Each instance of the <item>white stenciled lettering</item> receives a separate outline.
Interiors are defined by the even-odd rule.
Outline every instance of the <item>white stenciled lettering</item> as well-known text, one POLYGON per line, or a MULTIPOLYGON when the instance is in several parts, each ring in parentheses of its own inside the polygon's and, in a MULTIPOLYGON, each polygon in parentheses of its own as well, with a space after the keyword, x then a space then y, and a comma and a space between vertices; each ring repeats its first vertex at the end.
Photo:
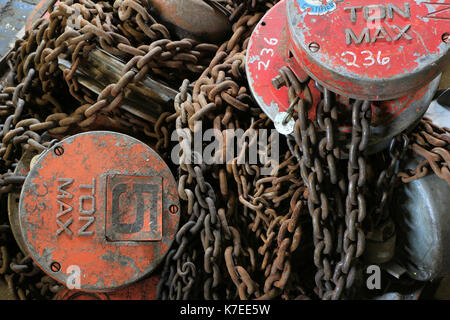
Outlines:
MULTIPOLYGON (((372 66, 376 64, 381 65, 385 65, 389 63, 390 61, 390 57, 382 57, 382 52, 380 51, 377 52, 376 59, 372 51, 368 50, 364 50, 360 52, 360 54, 364 58, 361 64, 367 67, 372 66)), ((341 54, 342 61, 343 60, 346 64, 348 66, 354 66, 359 68, 360 66, 358 61, 358 57, 356 53, 352 51, 346 51, 341 54), (351 57, 349 60, 348 56, 351 57)))
POLYGON ((359 68, 360 66, 356 64, 356 60, 357 60, 356 54, 350 51, 346 51, 342 53, 341 56, 348 67, 349 66, 354 66, 359 68), (351 59, 343 58, 347 55, 349 55, 352 57, 351 59))
MULTIPOLYGON (((269 69, 270 64, 271 60, 269 58, 273 56, 274 54, 274 50, 270 48, 263 48, 260 52, 260 61, 258 61, 258 69, 259 71, 263 69, 264 71, 269 69)), ((269 38, 271 39, 264 38, 264 40, 268 45, 272 46, 276 46, 278 43, 278 39, 274 38, 269 38)))

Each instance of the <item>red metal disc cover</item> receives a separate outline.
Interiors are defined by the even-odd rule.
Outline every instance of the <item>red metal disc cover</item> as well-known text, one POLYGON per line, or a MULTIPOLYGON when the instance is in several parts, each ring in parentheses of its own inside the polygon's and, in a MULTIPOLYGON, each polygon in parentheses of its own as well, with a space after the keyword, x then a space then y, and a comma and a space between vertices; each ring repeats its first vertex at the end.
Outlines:
POLYGON ((334 92, 359 99, 374 100, 385 100, 394 99, 416 91, 430 82, 442 71, 442 67, 450 61, 450 55, 447 54, 450 47, 448 40, 444 41, 450 32, 450 3, 440 0, 435 1, 423 0, 406 1, 402 0, 346 0, 342 1, 330 0, 287 0, 287 14, 289 38, 289 48, 295 59, 311 77, 334 92))
POLYGON ((147 145, 125 134, 103 131, 92 131, 67 138, 58 143, 39 157, 26 179, 21 193, 19 205, 20 228, 26 247, 34 261, 47 273, 55 279, 65 284, 71 281, 72 271, 78 267, 80 278, 80 289, 86 291, 103 291, 119 288, 143 278, 155 269, 169 249, 177 229, 179 220, 179 202, 175 180, 170 170, 161 158, 147 145))

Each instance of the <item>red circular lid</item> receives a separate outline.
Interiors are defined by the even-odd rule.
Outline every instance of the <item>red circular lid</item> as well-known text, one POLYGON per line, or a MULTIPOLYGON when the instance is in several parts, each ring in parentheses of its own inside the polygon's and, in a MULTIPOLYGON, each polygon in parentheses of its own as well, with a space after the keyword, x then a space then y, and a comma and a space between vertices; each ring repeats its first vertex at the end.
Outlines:
POLYGON ((78 283, 82 291, 102 291, 119 288, 139 280, 153 271, 162 260, 173 240, 179 221, 179 202, 175 180, 166 164, 152 149, 143 143, 124 134, 102 131, 96 131, 79 134, 65 139, 40 156, 26 178, 21 194, 19 205, 20 228, 26 247, 34 261, 48 274, 64 284, 78 283))
MULTIPOLYGON (((284 119, 283 113, 289 108, 289 102, 288 91, 286 87, 276 88, 272 81, 277 76, 280 69, 285 66, 289 66, 299 79, 307 79, 308 77, 304 70, 289 53, 289 42, 286 22, 287 20, 286 0, 282 0, 267 12, 255 28, 249 42, 246 59, 246 71, 250 89, 255 100, 261 108, 274 122, 277 129, 276 121, 280 118, 284 119)), ((377 152, 385 147, 389 141, 423 116, 439 84, 439 76, 429 83, 412 93, 397 99, 371 103, 373 116, 371 126, 371 137, 369 143, 369 153, 377 152)), ((309 112, 309 118, 316 119, 317 106, 321 100, 321 93, 314 81, 308 81, 308 87, 312 96, 313 104, 309 112)), ((339 105, 342 112, 349 112, 352 108, 345 97, 341 97, 339 105)), ((341 132, 348 132, 348 127, 345 123, 341 123, 341 132)), ((284 129, 293 131, 293 126, 288 126, 289 122, 284 129)), ((287 134, 287 132, 279 130, 280 133, 287 134)))
POLYGON ((450 4, 441 1, 369 0, 287 0, 287 15, 291 54, 310 76, 332 91, 358 99, 385 100, 397 98, 417 90, 430 82, 440 73, 444 64, 450 61, 450 57, 447 53, 450 46, 449 42, 444 40, 450 31, 450 4))

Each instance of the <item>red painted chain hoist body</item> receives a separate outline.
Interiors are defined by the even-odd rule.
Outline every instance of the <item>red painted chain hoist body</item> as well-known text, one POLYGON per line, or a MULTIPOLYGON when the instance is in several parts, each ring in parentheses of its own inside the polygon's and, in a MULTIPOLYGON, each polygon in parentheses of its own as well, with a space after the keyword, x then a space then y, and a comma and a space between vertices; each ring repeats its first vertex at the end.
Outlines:
MULTIPOLYGON (((408 128, 424 114, 438 86, 443 66, 450 60, 448 53, 450 45, 447 41, 449 12, 439 12, 450 5, 444 3, 420 1, 372 0, 368 1, 352 0, 341 1, 327 0, 283 0, 271 9, 262 19, 252 35, 247 54, 247 74, 251 90, 258 104, 275 123, 280 122, 276 115, 287 110, 289 105, 286 87, 276 89, 272 83, 280 68, 288 65, 300 80, 310 76, 313 80, 308 84, 315 104, 308 115, 314 120, 322 86, 339 95, 338 102, 345 108, 349 109, 349 99, 371 100, 373 116, 371 129, 372 135, 368 152, 378 152, 393 137, 408 128)), ((344 122, 340 128, 343 133, 349 130, 344 122)), ((284 134, 293 132, 292 126, 284 134)))

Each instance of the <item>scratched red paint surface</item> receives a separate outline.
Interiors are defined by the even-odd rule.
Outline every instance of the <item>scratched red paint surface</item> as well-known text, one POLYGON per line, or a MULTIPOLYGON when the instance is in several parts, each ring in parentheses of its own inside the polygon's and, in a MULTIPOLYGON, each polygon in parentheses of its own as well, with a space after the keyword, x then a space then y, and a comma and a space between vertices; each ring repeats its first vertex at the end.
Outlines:
POLYGON ((73 290, 65 289, 58 293, 54 300, 155 300, 156 296, 157 286, 159 281, 159 277, 153 276, 130 285, 125 288, 115 290, 111 292, 85 292, 78 290, 73 290))
POLYGON ((291 16, 297 15, 299 23, 290 27, 291 41, 299 39, 298 45, 292 47, 299 62, 313 75, 336 90, 351 92, 356 96, 360 94, 370 94, 373 87, 372 99, 377 99, 377 90, 380 95, 378 100, 385 100, 389 97, 394 98, 396 90, 403 95, 424 86, 438 75, 449 46, 443 43, 442 35, 447 32, 450 21, 449 3, 442 0, 431 2, 427 1, 381 0, 346 0, 342 2, 328 1, 336 3, 336 9, 320 15, 310 15, 308 9, 302 10, 300 4, 309 0, 289 0, 294 10, 291 16), (320 50, 315 53, 305 52, 311 43, 320 44, 320 50), (382 84, 376 81, 391 79, 400 80, 384 91, 389 83, 382 84), (348 79, 364 79, 368 82, 361 87, 354 81, 348 79), (333 70, 336 74, 331 73, 326 70, 333 70), (363 11, 368 18, 364 19, 363 11), (401 79, 410 75, 409 79, 401 79), (368 44, 365 39, 370 39, 368 44), (362 39, 361 43, 355 43, 362 39), (413 77, 417 72, 417 78, 413 77))
MULTIPOLYGON (((63 156, 57 156, 52 150, 40 158, 28 176, 23 189, 19 206, 21 230, 33 259, 52 277, 64 283, 68 279, 67 268, 73 264, 81 269, 81 289, 93 291, 118 288, 142 278, 154 269, 161 261, 172 241, 178 226, 179 214, 171 214, 168 209, 171 204, 179 205, 175 180, 167 166, 156 153, 144 144, 128 136, 110 132, 90 132, 71 137, 58 144, 64 148, 63 156), (111 208, 106 207, 106 186, 107 176, 118 175, 142 177, 162 177, 162 188, 164 196, 162 217, 155 228, 162 230, 162 241, 145 241, 145 237, 138 241, 109 241, 106 236, 106 219, 111 216, 111 208), (58 262, 61 266, 60 272, 53 272, 50 268, 51 262, 58 262), (69 219, 73 219, 67 230, 59 225, 58 221, 64 225, 69 219), (86 215, 95 218, 94 222, 87 227, 86 215), (68 180, 60 179, 73 179, 72 183, 62 187, 68 180), (95 209, 93 203, 91 195, 95 198, 95 209), (90 216, 84 213, 94 211, 90 216), (87 187, 95 185, 95 190, 87 187), (79 208, 82 202, 83 209, 79 208)), ((138 197, 128 191, 119 195, 128 198, 125 202, 118 198, 120 223, 133 223, 137 218, 135 206, 138 197)), ((144 220, 147 225, 149 220, 147 216, 155 213, 145 209, 144 220)), ((143 224, 142 231, 148 226, 143 224)))
MULTIPOLYGON (((280 112, 286 111, 289 106, 287 91, 285 87, 278 90, 273 87, 271 80, 278 74, 278 70, 290 62, 291 67, 296 65, 295 59, 288 59, 288 48, 293 48, 292 44, 289 44, 287 27, 286 0, 280 2, 269 11, 262 19, 256 28, 252 35, 247 55, 247 69, 252 91, 256 99, 263 103, 261 106, 266 113, 270 105, 274 103, 278 106, 280 112)), ((429 87, 425 87, 412 94, 397 99, 373 103, 372 108, 374 117, 373 122, 374 125, 381 125, 390 121, 409 108, 412 101, 416 101, 422 99, 429 87)), ((317 103, 320 99, 320 92, 312 82, 309 86, 315 103, 309 114, 310 119, 315 119, 317 103)), ((348 131, 348 127, 342 126, 341 131, 348 131)), ((320 66, 316 66, 317 70, 323 71, 320 66)), ((326 78, 328 73, 324 73, 326 78)), ((345 107, 350 110, 350 106, 345 107)))
MULTIPOLYGON (((269 106, 273 103, 279 106, 279 112, 286 111, 289 105, 287 87, 276 90, 270 81, 278 74, 278 70, 287 64, 288 60, 286 23, 286 1, 281 1, 270 10, 257 26, 252 35, 247 55, 247 69, 252 89, 256 98, 260 98, 265 105, 269 106)), ((310 87, 314 102, 317 103, 320 99, 320 93, 313 84, 310 87)), ((310 110, 310 117, 315 119, 315 107, 310 110)))
MULTIPOLYGON (((417 59, 422 56, 439 53, 438 47, 442 42, 441 35, 448 30, 448 22, 442 21, 439 14, 432 14, 433 10, 427 9, 433 7, 434 11, 445 8, 443 4, 436 4, 440 1, 427 1, 423 3, 436 3, 433 5, 419 4, 415 1, 395 0, 347 0, 337 4, 336 10, 322 16, 305 15, 302 23, 298 24, 298 29, 306 25, 311 29, 305 33, 306 44, 315 41, 320 43, 324 63, 329 63, 365 77, 376 78, 385 78, 413 71, 418 66, 417 59), (379 51, 381 52, 379 61, 375 61, 372 65, 366 68, 362 67, 372 63, 368 53, 361 53, 360 47, 354 43, 347 45, 345 29, 350 29, 359 37, 366 26, 368 28, 372 41, 379 27, 379 39, 372 43, 361 46, 366 50, 375 50, 373 58, 377 60, 379 51), (409 5, 411 18, 406 18, 392 10, 392 19, 388 17, 387 4, 393 4, 405 12, 405 4, 409 5), (363 6, 384 5, 383 7, 372 7, 367 10, 371 19, 385 15, 386 19, 377 19, 367 22, 363 17, 363 6), (346 62, 350 59, 350 55, 342 57, 342 53, 353 50, 357 58, 354 66, 348 66, 346 62), (402 29, 410 25, 406 33, 412 40, 403 35, 398 40, 394 40, 401 32, 394 25, 402 29), (351 7, 359 7, 355 10, 356 22, 351 22, 351 7), (392 42, 381 38, 383 33, 382 29, 387 33, 385 37, 392 42), (323 41, 325 36, 327 41, 323 41)), ((299 7, 299 2, 294 0, 298 13, 302 12, 299 7)), ((450 13, 443 13, 442 16, 450 17, 450 13)))

